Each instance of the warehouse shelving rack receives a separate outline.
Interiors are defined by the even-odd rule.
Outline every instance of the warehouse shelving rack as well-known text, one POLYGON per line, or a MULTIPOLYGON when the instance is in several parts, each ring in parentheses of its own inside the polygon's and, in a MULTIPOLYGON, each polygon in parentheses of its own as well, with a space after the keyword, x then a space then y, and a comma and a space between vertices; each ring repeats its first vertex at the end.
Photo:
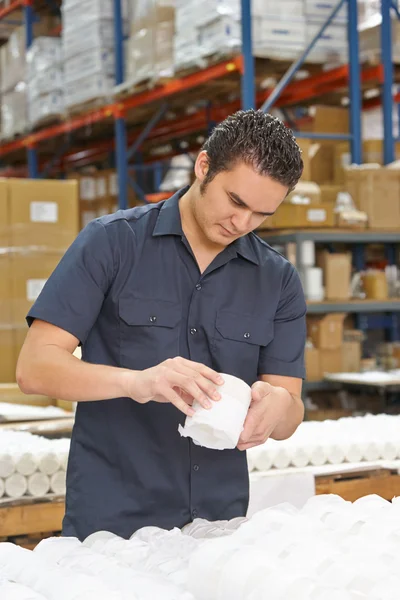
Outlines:
MULTIPOLYGON (((124 208, 127 204, 127 189, 129 184, 137 186, 130 176, 130 159, 137 154, 142 143, 151 139, 158 143, 168 139, 179 139, 191 133, 209 130, 210 125, 220 120, 238 108, 262 107, 268 111, 272 106, 283 107, 306 103, 349 86, 350 134, 298 134, 303 137, 346 140, 350 142, 352 162, 362 163, 361 124, 362 86, 382 86, 382 101, 384 117, 384 154, 385 164, 394 159, 394 144, 392 114, 393 101, 392 88, 394 78, 391 51, 390 11, 394 8, 391 0, 382 0, 381 64, 361 69, 359 61, 357 21, 357 0, 340 0, 327 21, 300 57, 287 71, 275 89, 257 93, 255 89, 255 62, 252 52, 251 16, 251 0, 241 0, 242 20, 242 53, 237 56, 139 93, 135 92, 106 105, 69 118, 55 125, 31 132, 17 139, 0 143, 0 159, 7 160, 14 166, 28 162, 28 175, 34 178, 49 174, 50 169, 61 171, 68 165, 81 165, 101 154, 114 151, 119 183, 119 207, 124 208), (345 3, 348 9, 349 64, 329 71, 314 74, 305 80, 292 81, 314 45, 345 3), (174 101, 185 92, 195 96, 199 99, 207 100, 207 83, 230 79, 241 86, 241 100, 214 107, 206 107, 190 117, 171 122, 163 118, 167 102, 174 101), (95 139, 89 143, 74 138, 74 134, 86 128, 93 128, 95 139)), ((33 23, 38 0, 13 0, 0 11, 0 21, 18 10, 23 10, 26 30, 26 44, 28 49, 33 39, 33 23)), ((124 71, 124 47, 121 0, 114 0, 115 16, 116 85, 122 84, 124 71)))

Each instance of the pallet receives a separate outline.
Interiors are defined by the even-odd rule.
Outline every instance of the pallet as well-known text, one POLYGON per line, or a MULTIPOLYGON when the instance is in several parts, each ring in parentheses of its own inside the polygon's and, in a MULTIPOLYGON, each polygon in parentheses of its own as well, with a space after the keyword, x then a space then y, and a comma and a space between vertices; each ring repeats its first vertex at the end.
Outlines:
POLYGON ((112 96, 110 95, 108 96, 103 96, 94 98, 68 107, 65 111, 65 117, 66 119, 84 114, 100 108, 112 102, 112 96))
POLYGON ((400 496, 400 476, 396 470, 386 469, 373 469, 369 471, 364 471, 344 473, 326 476, 316 476, 316 494, 336 494, 347 500, 352 502, 366 495, 376 494, 389 501, 390 501, 396 496, 400 496))
POLYGON ((65 501, 64 497, 56 497, 49 500, 43 500, 39 502, 34 499, 26 498, 16 501, 12 501, 0 507, 0 534, 1 538, 11 538, 31 536, 38 538, 44 534, 52 535, 55 532, 60 532, 62 528, 62 521, 65 511, 65 501))

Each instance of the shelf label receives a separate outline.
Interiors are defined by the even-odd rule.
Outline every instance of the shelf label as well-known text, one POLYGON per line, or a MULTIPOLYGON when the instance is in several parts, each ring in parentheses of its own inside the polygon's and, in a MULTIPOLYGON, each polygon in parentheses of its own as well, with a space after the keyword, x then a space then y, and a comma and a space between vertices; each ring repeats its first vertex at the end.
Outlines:
POLYGON ((30 218, 31 222, 36 223, 56 223, 58 220, 58 206, 56 202, 31 202, 30 207, 30 218))
POLYGON ((307 220, 310 222, 322 222, 326 221, 327 215, 326 210, 324 209, 309 209, 307 213, 307 220))
POLYGON ((30 302, 35 302, 38 297, 47 281, 47 279, 28 279, 26 285, 26 290, 27 300, 30 302))

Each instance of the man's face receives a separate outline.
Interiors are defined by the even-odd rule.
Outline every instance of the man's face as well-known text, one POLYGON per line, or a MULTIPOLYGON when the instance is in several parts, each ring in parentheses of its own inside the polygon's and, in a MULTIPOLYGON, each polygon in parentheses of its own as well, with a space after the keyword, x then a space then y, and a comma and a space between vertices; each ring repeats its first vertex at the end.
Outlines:
MULTIPOLYGON (((287 195, 288 188, 267 176, 259 175, 250 167, 243 163, 240 163, 230 171, 225 171, 217 174, 211 182, 207 184, 202 194, 197 197, 194 207, 194 213, 197 222, 207 239, 215 244, 226 246, 259 227, 266 218, 274 213, 287 195)), ((196 164, 196 175, 201 182, 204 177, 207 169, 207 161, 203 165, 200 155, 196 164)))

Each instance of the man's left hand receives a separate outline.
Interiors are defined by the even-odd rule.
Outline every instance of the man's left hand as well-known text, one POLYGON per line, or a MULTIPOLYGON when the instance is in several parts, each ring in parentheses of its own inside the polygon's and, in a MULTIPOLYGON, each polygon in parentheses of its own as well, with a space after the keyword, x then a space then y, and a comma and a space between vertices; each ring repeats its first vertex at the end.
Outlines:
POLYGON ((289 409, 289 404, 291 397, 289 393, 283 394, 278 393, 284 390, 277 388, 266 382, 258 381, 252 387, 252 399, 243 430, 238 443, 238 449, 243 451, 266 442, 282 419, 284 419, 289 409))

